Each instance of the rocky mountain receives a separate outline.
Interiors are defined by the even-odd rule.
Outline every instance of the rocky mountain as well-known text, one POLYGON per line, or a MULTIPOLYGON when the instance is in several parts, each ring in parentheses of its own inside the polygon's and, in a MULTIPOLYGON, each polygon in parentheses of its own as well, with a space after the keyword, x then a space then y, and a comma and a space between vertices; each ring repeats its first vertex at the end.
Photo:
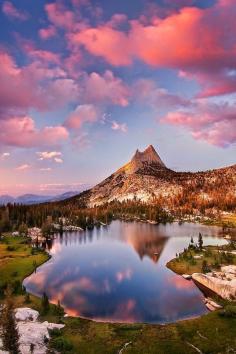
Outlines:
POLYGON ((201 172, 176 172, 166 167, 154 147, 150 145, 141 153, 138 149, 130 161, 106 179, 91 189, 71 199, 73 202, 78 201, 78 203, 91 207, 113 201, 140 200, 146 202, 151 202, 154 200, 159 200, 163 206, 170 208, 183 204, 187 205, 190 200, 193 207, 198 204, 213 208, 216 203, 218 208, 220 203, 222 204, 222 209, 226 208, 225 203, 236 203, 236 165, 224 168, 201 172))

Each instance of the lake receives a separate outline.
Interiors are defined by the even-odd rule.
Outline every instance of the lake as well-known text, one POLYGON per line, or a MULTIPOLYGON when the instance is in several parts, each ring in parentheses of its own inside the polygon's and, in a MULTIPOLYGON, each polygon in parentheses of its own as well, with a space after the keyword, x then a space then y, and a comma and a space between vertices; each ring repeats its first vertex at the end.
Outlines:
POLYGON ((158 225, 136 222, 113 221, 111 225, 80 232, 56 235, 49 250, 52 257, 48 262, 39 267, 35 273, 25 279, 24 284, 28 292, 41 296, 45 291, 51 302, 56 303, 59 299, 69 316, 79 316, 100 321, 127 322, 165 323, 201 315, 208 312, 203 302, 204 296, 192 281, 186 280, 166 268, 166 263, 189 244, 191 235, 196 243, 200 231, 203 235, 204 245, 225 243, 224 239, 220 238, 220 228, 190 223, 158 225))

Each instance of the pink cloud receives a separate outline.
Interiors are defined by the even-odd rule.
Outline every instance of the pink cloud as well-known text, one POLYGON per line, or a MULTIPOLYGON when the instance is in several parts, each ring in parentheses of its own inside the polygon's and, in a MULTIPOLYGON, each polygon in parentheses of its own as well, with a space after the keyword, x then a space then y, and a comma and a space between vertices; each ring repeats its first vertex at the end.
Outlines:
MULTIPOLYGON (((65 77, 66 73, 60 67, 56 66, 52 68, 48 66, 47 60, 57 61, 57 58, 51 57, 46 55, 46 63, 38 60, 26 66, 19 67, 8 53, 0 51, 0 79, 1 83, 0 90, 0 104, 2 109, 1 114, 9 115, 9 110, 20 110, 26 112, 29 108, 34 108, 40 111, 57 108, 66 104, 77 100, 79 92, 77 84, 71 79, 65 77)), ((42 55, 39 55, 42 61, 42 55)), ((42 52, 44 57, 45 52, 42 52)))
POLYGON ((68 35, 69 42, 73 45, 83 45, 87 51, 96 56, 101 57, 105 59, 111 64, 115 66, 124 65, 130 65, 132 62, 132 57, 130 49, 130 42, 126 34, 120 31, 114 29, 108 25, 104 25, 96 28, 87 28, 76 33, 72 33, 68 35))
POLYGON ((104 102, 122 106, 124 107, 129 104, 129 95, 130 95, 128 87, 126 86, 120 78, 115 77, 113 73, 109 70, 106 70, 103 76, 93 71, 90 75, 84 77, 84 99, 90 102, 104 102))
POLYGON ((92 55, 104 59, 110 64, 116 66, 124 66, 131 65, 133 61, 138 59, 151 66, 177 69, 184 71, 202 86, 202 95, 209 96, 230 92, 235 92, 236 84, 235 76, 229 75, 235 67, 236 43, 234 34, 236 30, 236 7, 235 2, 219 0, 213 6, 203 9, 191 6, 194 2, 182 1, 176 6, 167 1, 169 10, 162 18, 156 10, 149 18, 145 15, 135 20, 127 20, 125 16, 115 14, 110 21, 93 27, 88 25, 78 30, 76 28, 67 34, 69 44, 73 47, 84 48, 92 55), (128 30, 124 31, 118 28, 121 22, 126 22, 128 30))
POLYGON ((10 146, 25 147, 50 146, 56 145, 61 143, 67 140, 69 135, 65 127, 59 126, 47 126, 41 129, 37 129, 35 126, 35 123, 31 117, 25 116, 23 117, 12 117, 6 120, 0 120, 0 140, 1 144, 10 146))
POLYGON ((161 121, 172 125, 181 126, 191 131, 193 138, 200 140, 204 140, 211 144, 222 147, 226 147, 236 142, 236 105, 220 104, 216 105, 199 103, 194 105, 192 110, 184 111, 169 112, 161 121))
POLYGON ((52 26, 50 26, 46 28, 42 28, 38 31, 39 35, 39 37, 43 40, 47 40, 55 36, 57 32, 55 27, 51 25, 52 26))
POLYGON ((83 104, 85 105, 80 105, 72 112, 68 118, 65 123, 65 126, 70 129, 80 129, 84 123, 93 123, 97 121, 98 119, 98 113, 95 107, 91 104, 83 104))
POLYGON ((2 5, 2 10, 5 15, 10 18, 19 20, 20 21, 24 21, 28 19, 29 18, 29 14, 27 12, 19 10, 9 1, 4 1, 2 5))
POLYGON ((45 5, 45 10, 50 21, 57 27, 59 27, 67 29, 71 29, 75 23, 75 13, 65 8, 62 2, 57 1, 53 3, 49 3, 45 5))

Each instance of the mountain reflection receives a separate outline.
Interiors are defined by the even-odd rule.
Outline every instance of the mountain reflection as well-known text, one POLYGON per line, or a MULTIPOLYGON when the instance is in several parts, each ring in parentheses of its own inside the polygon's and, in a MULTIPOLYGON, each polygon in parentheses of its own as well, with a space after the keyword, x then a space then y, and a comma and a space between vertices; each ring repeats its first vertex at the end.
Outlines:
MULTIPOLYGON (((115 221, 108 227, 83 232, 58 234, 53 241, 47 245, 52 257, 47 263, 43 265, 33 274, 24 281, 27 290, 37 295, 42 295, 45 291, 54 304, 59 300, 69 315, 80 316, 103 321, 146 322, 162 323, 197 315, 206 312, 202 294, 194 284, 173 273, 165 267, 166 262, 189 243, 189 236, 197 237, 199 230, 197 225, 180 226, 176 224, 159 226, 137 223, 130 223, 115 221)), ((214 235, 217 236, 217 229, 214 235)))

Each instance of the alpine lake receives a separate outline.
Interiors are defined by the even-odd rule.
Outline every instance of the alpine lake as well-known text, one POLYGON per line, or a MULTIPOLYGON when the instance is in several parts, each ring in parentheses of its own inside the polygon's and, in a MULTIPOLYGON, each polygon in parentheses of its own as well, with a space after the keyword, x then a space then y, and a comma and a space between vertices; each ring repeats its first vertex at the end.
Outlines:
POLYGON ((189 245, 192 236, 196 243, 200 232, 203 237, 203 245, 221 245, 226 242, 221 236, 221 228, 191 223, 185 223, 181 225, 177 223, 155 225, 139 222, 130 222, 115 220, 110 225, 79 232, 65 232, 61 234, 56 234, 52 241, 47 245, 47 250, 51 256, 50 260, 41 266, 32 274, 23 281, 27 291, 40 297, 45 292, 53 304, 59 301, 69 316, 78 316, 99 321, 136 323, 141 322, 162 324, 199 316, 207 312, 204 302, 204 296, 192 280, 186 280, 181 276, 174 273, 165 266, 167 262, 189 245))

